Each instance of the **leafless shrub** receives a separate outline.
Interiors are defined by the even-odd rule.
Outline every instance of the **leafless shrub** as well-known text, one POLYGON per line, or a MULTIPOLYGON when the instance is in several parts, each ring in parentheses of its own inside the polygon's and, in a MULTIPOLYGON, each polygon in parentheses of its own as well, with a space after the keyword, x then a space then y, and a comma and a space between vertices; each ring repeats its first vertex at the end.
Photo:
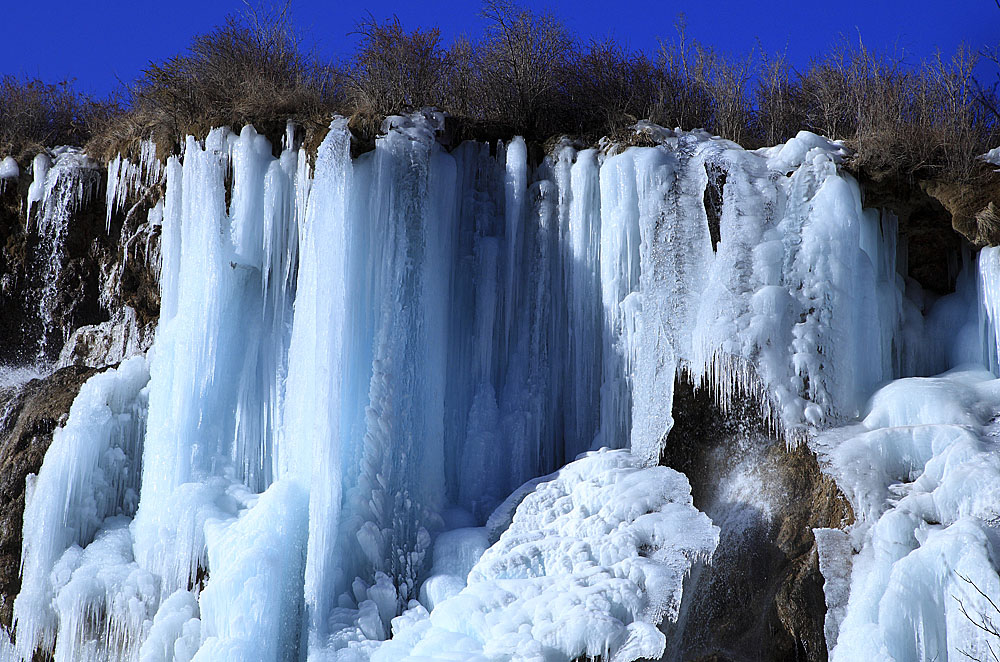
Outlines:
POLYGON ((483 116, 482 105, 477 95, 481 87, 476 64, 476 47, 466 36, 459 36, 445 55, 445 81, 442 87, 443 96, 441 106, 458 117, 471 118, 479 118, 483 116))
POLYGON ((986 642, 990 658, 982 658, 966 650, 958 651, 967 658, 979 662, 1000 662, 1000 657, 998 653, 1000 649, 1000 608, 995 599, 989 596, 974 582, 967 576, 958 573, 959 578, 973 589, 973 591, 986 601, 990 606, 989 611, 970 613, 962 599, 956 596, 952 597, 958 602, 960 611, 966 619, 991 640, 986 642))
POLYGON ((557 132, 558 120, 565 116, 566 86, 569 74, 569 62, 574 46, 572 37, 563 25, 551 14, 536 14, 505 0, 486 0, 483 13, 488 22, 484 38, 476 50, 477 79, 483 118, 504 123, 533 138, 544 138, 546 133, 557 132))
POLYGON ((907 66, 902 55, 875 54, 859 42, 857 47, 843 46, 819 61, 815 61, 801 78, 802 100, 805 127, 828 136, 847 140, 856 150, 854 164, 876 177, 937 178, 964 181, 981 175, 984 170, 975 157, 986 151, 998 137, 996 118, 990 118, 989 99, 980 94, 972 74, 976 59, 970 51, 961 47, 949 61, 939 56, 916 67, 907 66))
POLYGON ((774 145, 793 136, 805 126, 805 120, 802 85, 791 69, 784 54, 769 56, 762 50, 757 66, 757 78, 754 96, 756 103, 755 132, 760 145, 774 145))
POLYGON ((38 80, 23 80, 10 76, 2 76, 0 80, 0 157, 10 155, 17 157, 31 151, 37 151, 43 147, 64 144, 82 144, 90 135, 95 125, 101 118, 114 112, 110 104, 96 101, 85 95, 75 93, 69 83, 48 84, 38 80))
POLYGON ((642 119, 652 117, 659 105, 659 74, 654 63, 643 53, 632 51, 612 39, 591 41, 586 51, 574 54, 570 62, 571 75, 567 76, 569 83, 569 105, 573 108, 569 115, 576 120, 575 132, 597 137, 614 134, 642 119))
POLYGON ((440 90, 446 77, 447 62, 440 41, 440 31, 436 29, 405 31, 397 17, 380 23, 370 15, 359 23, 356 31, 362 39, 348 74, 348 95, 355 111, 385 115, 408 111, 431 105, 439 105, 444 98, 440 90))
POLYGON ((189 133, 201 134, 213 126, 254 123, 260 131, 281 133, 288 118, 307 123, 327 115, 335 103, 341 82, 333 68, 321 64, 316 57, 304 51, 293 25, 287 4, 268 11, 249 7, 242 15, 229 17, 223 25, 206 34, 195 38, 188 52, 161 63, 151 63, 136 83, 128 88, 132 108, 126 121, 114 123, 94 147, 98 151, 110 150, 150 136, 175 141, 189 133))
MULTIPOLYGON (((315 128, 317 137, 333 112, 353 115, 352 126, 373 134, 385 115, 433 105, 455 116, 459 137, 490 138, 520 134, 539 143, 567 133, 591 141, 605 134, 620 135, 640 118, 672 127, 703 128, 749 147, 778 143, 805 129, 847 141, 856 151, 854 164, 874 178, 933 179, 969 182, 989 172, 975 157, 1000 143, 996 86, 981 86, 972 76, 977 56, 966 49, 913 67, 898 53, 879 53, 845 42, 796 73, 782 55, 728 56, 689 37, 682 16, 675 33, 652 57, 612 39, 579 42, 553 15, 530 11, 507 0, 486 0, 483 11, 488 26, 479 38, 460 38, 446 47, 437 29, 405 30, 396 18, 381 22, 370 15, 358 24, 359 49, 342 67, 326 64, 302 48, 285 4, 269 11, 251 9, 194 41, 187 53, 149 66, 118 104, 91 105, 60 87, 4 79, 0 94, 5 124, 0 127, 0 147, 16 140, 41 143, 91 138, 91 150, 106 157, 152 135, 170 147, 188 132, 203 135, 211 126, 251 123, 266 134, 282 133, 287 118, 315 128)), ((979 54, 1000 64, 996 50, 979 54)))
POLYGON ((685 19, 680 15, 675 25, 677 36, 671 41, 661 40, 657 63, 659 71, 658 108, 650 119, 671 128, 710 128, 711 110, 712 101, 709 90, 699 82, 707 79, 706 63, 703 57, 704 51, 696 41, 687 38, 685 19))

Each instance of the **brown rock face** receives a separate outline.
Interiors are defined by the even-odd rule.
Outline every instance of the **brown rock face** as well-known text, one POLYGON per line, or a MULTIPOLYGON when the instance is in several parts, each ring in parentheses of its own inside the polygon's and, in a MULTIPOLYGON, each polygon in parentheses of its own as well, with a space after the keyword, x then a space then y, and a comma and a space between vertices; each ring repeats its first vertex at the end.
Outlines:
POLYGON ((102 168, 90 171, 95 184, 92 193, 73 213, 66 226, 65 240, 59 253, 61 267, 55 286, 44 296, 46 268, 52 249, 38 233, 36 218, 29 224, 26 214, 26 196, 32 177, 24 168, 18 180, 4 182, 0 187, 0 339, 0 365, 21 365, 35 362, 38 357, 42 327, 39 305, 42 296, 50 297, 47 305, 53 316, 54 328, 45 349, 46 359, 56 359, 63 344, 75 329, 104 322, 126 305, 134 309, 138 323, 144 326, 154 324, 159 312, 158 270, 155 258, 159 240, 159 227, 147 223, 147 215, 163 193, 159 186, 151 187, 125 201, 123 209, 114 213, 108 228, 105 203, 106 173, 102 168))
POLYGON ((674 423, 660 462, 685 473, 691 482, 695 506, 707 513, 722 530, 720 543, 711 565, 695 570, 687 582, 679 622, 665 628, 668 639, 667 660, 760 661, 823 661, 827 659, 824 625, 826 609, 813 527, 840 527, 853 520, 852 510, 831 479, 823 475, 812 452, 803 444, 792 450, 768 431, 754 405, 748 404, 724 414, 706 391, 695 391, 688 382, 675 384, 674 423))
POLYGON ((44 379, 33 380, 13 392, 0 390, 0 511, 0 624, 9 630, 12 620, 13 601, 20 589, 20 561, 22 537, 22 520, 25 503, 25 476, 39 471, 46 451, 51 443, 54 430, 64 422, 73 401, 83 383, 97 371, 91 368, 71 366, 58 371, 44 379))
POLYGON ((1000 176, 995 175, 984 179, 981 185, 961 184, 937 180, 922 183, 921 187, 931 197, 938 201, 950 214, 953 228, 977 247, 1000 245, 1000 215, 995 204, 1000 202, 1000 176))

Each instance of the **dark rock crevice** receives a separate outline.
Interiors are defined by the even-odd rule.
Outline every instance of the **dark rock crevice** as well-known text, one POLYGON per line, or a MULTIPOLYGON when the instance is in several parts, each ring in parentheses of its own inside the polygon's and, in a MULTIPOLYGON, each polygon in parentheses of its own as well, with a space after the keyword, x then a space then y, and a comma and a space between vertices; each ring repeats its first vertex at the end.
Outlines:
MULTIPOLYGON (((134 310, 138 324, 145 327, 155 325, 159 310, 158 268, 156 260, 160 228, 147 223, 149 212, 163 196, 162 186, 149 187, 128 197, 122 210, 112 212, 109 226, 105 200, 107 172, 100 168, 95 174, 98 179, 91 196, 71 212, 65 228, 65 239, 59 252, 60 269, 55 284, 48 290, 56 295, 47 305, 52 315, 53 332, 44 350, 44 357, 51 362, 58 357, 64 342, 79 328, 109 321, 126 306, 134 310)), ((0 346, 0 365, 26 365, 38 361, 43 326, 38 302, 45 293, 46 262, 51 249, 38 234, 35 219, 27 219, 27 191, 33 177, 23 171, 18 180, 7 182, 0 190, 0 335, 5 340, 0 346)))
POLYGON ((802 443, 792 449, 771 433, 756 404, 744 398, 732 411, 724 412, 706 390, 696 390, 687 380, 676 381, 673 414, 675 420, 660 461, 688 475, 696 508, 707 513, 722 530, 720 544, 710 565, 695 570, 687 582, 678 624, 667 626, 668 646, 666 660, 760 661, 819 662, 828 659, 824 635, 825 601, 813 528, 843 526, 854 519, 849 505, 830 478, 823 474, 812 452, 802 443))

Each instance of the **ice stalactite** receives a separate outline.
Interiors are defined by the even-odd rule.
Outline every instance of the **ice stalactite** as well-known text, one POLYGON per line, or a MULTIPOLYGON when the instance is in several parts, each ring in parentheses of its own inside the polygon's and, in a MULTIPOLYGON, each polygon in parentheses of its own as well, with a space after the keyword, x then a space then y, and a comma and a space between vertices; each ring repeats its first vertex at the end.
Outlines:
POLYGON ((350 356, 344 353, 344 328, 349 322, 344 313, 347 306, 347 225, 351 193, 350 135, 343 121, 334 124, 317 155, 313 196, 299 226, 297 296, 288 359, 288 377, 280 444, 276 450, 276 475, 300 484, 310 489, 307 558, 305 568, 304 591, 307 643, 310 650, 322 646, 328 634, 327 618, 333 605, 337 531, 342 501, 342 439, 350 428, 342 413, 350 411, 345 404, 342 363, 350 356))
POLYGON ((121 210, 127 200, 142 189, 161 183, 165 173, 163 163, 157 158, 156 145, 152 140, 145 140, 140 143, 138 156, 135 160, 119 155, 110 161, 107 166, 106 215, 107 230, 110 231, 113 214, 121 210))
POLYGON ((264 241, 265 227, 273 232, 274 218, 292 222, 288 209, 296 169, 287 156, 284 167, 271 156, 269 143, 248 127, 237 137, 223 130, 212 131, 204 147, 189 139, 182 162, 172 158, 167 165, 168 190, 162 230, 161 318, 151 361, 150 412, 144 453, 145 465, 140 505, 134 528, 138 561, 161 578, 165 594, 190 585, 208 559, 203 522, 209 517, 233 516, 246 505, 246 495, 263 490, 273 481, 272 452, 276 383, 282 379, 280 364, 272 359, 287 352, 288 328, 273 321, 285 319, 293 292, 280 268, 265 281, 263 272, 281 262, 269 249, 287 251, 281 241, 264 241), (232 202, 227 210, 224 181, 232 168, 232 202))

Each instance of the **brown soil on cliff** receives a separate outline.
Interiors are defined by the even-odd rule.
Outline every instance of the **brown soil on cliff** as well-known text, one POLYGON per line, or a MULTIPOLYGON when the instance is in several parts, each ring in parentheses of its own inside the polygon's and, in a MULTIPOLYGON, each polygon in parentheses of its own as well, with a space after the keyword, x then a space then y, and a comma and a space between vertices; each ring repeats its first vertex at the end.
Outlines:
POLYGON ((675 421, 660 461, 688 475, 696 508, 707 513, 722 530, 720 543, 711 565, 694 571, 686 584, 679 623, 667 627, 669 660, 822 662, 828 659, 823 627, 826 609, 813 527, 841 527, 853 521, 852 510, 831 479, 823 475, 813 454, 803 443, 792 450, 769 434, 755 406, 748 403, 727 414, 721 411, 707 391, 694 389, 687 381, 676 382, 673 413, 675 421))
POLYGON ((25 476, 39 472, 46 451, 51 443, 54 430, 64 422, 73 401, 83 383, 97 371, 91 368, 72 366, 60 370, 45 378, 31 381, 13 393, 0 391, 0 503, 4 504, 0 512, 0 624, 9 630, 12 622, 13 602, 20 589, 20 561, 22 537, 22 520, 25 503, 25 476))

